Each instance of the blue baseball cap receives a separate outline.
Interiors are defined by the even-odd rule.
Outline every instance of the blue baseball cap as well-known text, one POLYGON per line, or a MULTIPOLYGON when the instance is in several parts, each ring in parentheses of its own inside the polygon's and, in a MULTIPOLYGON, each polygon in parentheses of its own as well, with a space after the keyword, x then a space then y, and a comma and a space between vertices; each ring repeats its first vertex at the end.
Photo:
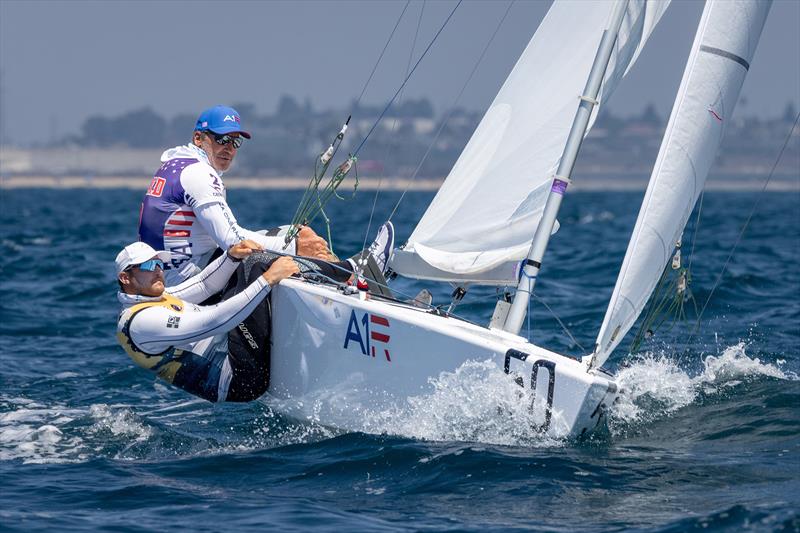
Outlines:
POLYGON ((241 122, 239 113, 231 107, 217 105, 202 112, 196 122, 195 131, 205 131, 209 130, 218 134, 224 134, 236 132, 240 133, 245 139, 251 139, 251 134, 241 129, 241 122))

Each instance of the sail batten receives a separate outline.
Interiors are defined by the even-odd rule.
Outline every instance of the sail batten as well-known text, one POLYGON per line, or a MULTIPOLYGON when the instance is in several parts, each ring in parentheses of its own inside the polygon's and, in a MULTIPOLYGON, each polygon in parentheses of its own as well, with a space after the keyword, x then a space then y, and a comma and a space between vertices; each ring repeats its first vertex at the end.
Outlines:
POLYGON ((642 205, 597 341, 591 364, 596 367, 601 366, 633 325, 644 308, 672 254, 703 187, 723 136, 725 124, 732 114, 770 7, 771 0, 708 0, 705 7, 642 205))
MULTIPOLYGON (((542 214, 550 184, 566 142, 578 103, 609 16, 611 4, 604 0, 589 0, 581 2, 556 1, 526 48, 434 199, 403 248, 395 253, 390 263, 392 269, 403 276, 445 280, 461 280, 468 278, 474 283, 503 284, 516 283, 515 264, 525 257, 542 214), (427 275, 436 271, 436 279, 427 275)), ((598 100, 605 102, 635 61, 642 47, 667 7, 669 0, 630 0, 598 100)), ((596 117, 596 107, 589 126, 596 117)))

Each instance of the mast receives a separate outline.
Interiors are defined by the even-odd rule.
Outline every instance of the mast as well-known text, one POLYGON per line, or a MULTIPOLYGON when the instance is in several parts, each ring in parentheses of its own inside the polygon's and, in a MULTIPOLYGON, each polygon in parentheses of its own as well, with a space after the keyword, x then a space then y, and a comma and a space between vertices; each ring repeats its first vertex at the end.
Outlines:
POLYGON ((555 176, 546 202, 541 220, 536 229, 527 258, 524 263, 514 299, 503 329, 518 335, 526 315, 529 302, 547 245, 554 226, 560 205, 568 185, 571 181, 570 177, 594 107, 598 103, 597 98, 629 0, 617 0, 613 8, 609 26, 604 32, 584 90, 555 176))

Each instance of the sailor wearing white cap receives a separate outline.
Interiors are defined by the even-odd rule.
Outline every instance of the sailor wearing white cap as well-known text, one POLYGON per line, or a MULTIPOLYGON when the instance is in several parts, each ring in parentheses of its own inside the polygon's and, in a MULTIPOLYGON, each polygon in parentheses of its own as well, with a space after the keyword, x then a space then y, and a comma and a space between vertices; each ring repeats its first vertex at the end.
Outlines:
POLYGON ((161 378, 191 393, 210 401, 250 401, 260 396, 267 390, 269 379, 269 327, 246 327, 247 320, 269 320, 268 305, 265 300, 272 287, 287 277, 298 272, 298 265, 289 257, 276 258, 250 284, 217 305, 201 306, 196 304, 223 290, 242 259, 262 249, 258 243, 246 240, 231 247, 226 253, 211 263, 199 274, 176 286, 164 289, 163 261, 169 260, 169 252, 155 250, 147 244, 139 242, 126 246, 116 257, 117 276, 120 287, 118 298, 123 308, 118 320, 117 337, 123 348, 137 364, 154 372, 161 378))

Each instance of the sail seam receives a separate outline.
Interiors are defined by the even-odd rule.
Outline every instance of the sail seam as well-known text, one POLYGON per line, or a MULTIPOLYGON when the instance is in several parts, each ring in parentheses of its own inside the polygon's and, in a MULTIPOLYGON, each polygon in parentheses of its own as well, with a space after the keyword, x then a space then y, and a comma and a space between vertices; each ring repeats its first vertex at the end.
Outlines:
POLYGON ((748 62, 743 58, 737 55, 718 48, 712 47, 705 45, 701 45, 700 51, 720 56, 721 57, 729 59, 741 65, 748 71, 750 66, 748 62))

